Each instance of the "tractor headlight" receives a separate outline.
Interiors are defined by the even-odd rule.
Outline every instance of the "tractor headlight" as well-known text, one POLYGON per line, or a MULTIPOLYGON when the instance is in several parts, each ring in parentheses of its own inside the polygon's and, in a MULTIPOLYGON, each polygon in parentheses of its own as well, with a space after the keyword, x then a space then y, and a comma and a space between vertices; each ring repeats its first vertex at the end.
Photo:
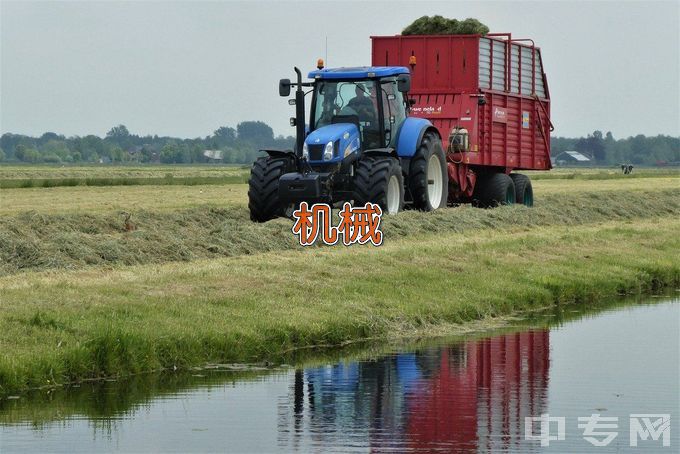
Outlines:
POLYGON ((344 151, 343 157, 345 158, 352 154, 354 150, 351 143, 349 144, 348 144, 344 151))
POLYGON ((306 142, 304 143, 303 144, 302 152, 302 156, 304 159, 308 159, 309 155, 308 146, 306 142))
POLYGON ((326 161, 332 160, 333 158, 334 147, 333 142, 328 142, 325 147, 324 151, 323 158, 326 161))

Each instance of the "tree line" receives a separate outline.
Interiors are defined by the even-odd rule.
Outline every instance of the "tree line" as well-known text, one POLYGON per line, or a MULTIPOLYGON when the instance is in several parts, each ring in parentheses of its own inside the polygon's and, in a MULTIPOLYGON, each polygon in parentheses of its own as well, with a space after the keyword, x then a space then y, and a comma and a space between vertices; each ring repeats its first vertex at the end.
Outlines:
POLYGON ((51 163, 159 163, 178 164, 201 163, 217 161, 226 163, 245 164, 253 162, 260 154, 259 150, 263 148, 278 148, 289 149, 293 147, 295 141, 293 137, 275 136, 271 127, 260 121, 243 121, 235 127, 223 126, 204 138, 185 139, 181 138, 131 134, 125 125, 113 126, 103 138, 95 135, 65 137, 53 132, 47 132, 38 137, 7 133, 0 138, 0 162, 51 163), (219 153, 210 152, 206 150, 219 151, 219 153))
MULTIPOLYGON (((275 136, 271 127, 260 121, 244 121, 235 127, 223 126, 204 138, 187 139, 131 134, 124 125, 115 126, 102 138, 95 135, 65 137, 50 131, 38 137, 7 133, 0 138, 0 162, 53 163, 170 163, 182 164, 214 162, 217 155, 221 155, 219 162, 238 164, 251 164, 260 154, 258 150, 265 148, 292 149, 296 140, 291 136, 275 136), (222 153, 205 153, 207 149, 222 153)), ((578 151, 592 159, 590 165, 616 165, 625 164, 648 165, 680 165, 680 138, 662 135, 650 137, 639 135, 622 139, 615 139, 610 131, 605 134, 597 130, 585 137, 571 138, 554 136, 551 140, 552 156, 558 159, 565 159, 563 152, 569 150, 578 151)))
POLYGON ((680 137, 675 137, 663 135, 648 137, 644 135, 638 135, 622 139, 615 139, 610 131, 605 134, 597 130, 585 137, 574 138, 558 137, 551 138, 551 155, 559 159, 566 159, 562 152, 570 150, 577 151, 589 157, 594 165, 616 166, 621 164, 654 165, 662 166, 667 165, 680 165, 680 137))

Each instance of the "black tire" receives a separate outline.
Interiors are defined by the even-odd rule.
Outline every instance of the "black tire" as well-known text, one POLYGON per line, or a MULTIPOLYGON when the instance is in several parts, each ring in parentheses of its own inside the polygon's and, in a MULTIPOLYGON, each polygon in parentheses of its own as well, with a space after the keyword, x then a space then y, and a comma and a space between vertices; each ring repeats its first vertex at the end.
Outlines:
POLYGON ((404 191, 403 176, 401 171, 401 167, 397 159, 390 157, 375 157, 369 156, 363 158, 358 162, 353 182, 354 184, 354 202, 356 206, 362 206, 368 203, 378 204, 382 209, 384 214, 393 214, 403 209, 404 201, 404 191), (389 184, 393 177, 396 178, 399 193, 395 211, 395 206, 389 207, 389 200, 392 196, 389 184))
POLYGON ((430 131, 424 134, 419 147, 411 161, 408 179, 408 189, 411 195, 414 208, 425 211, 429 211, 446 206, 448 198, 448 173, 445 154, 442 147, 441 141, 438 136, 430 131), (430 199, 428 190, 430 182, 434 181, 428 173, 428 164, 433 154, 439 159, 442 185, 441 195, 439 200, 434 203, 430 199))
POLYGON ((510 205, 515 203, 515 187, 512 178, 503 173, 495 173, 482 176, 477 181, 473 196, 473 200, 481 207, 492 207, 500 205, 510 205))
POLYGON ((285 209, 280 203, 278 194, 279 178, 285 173, 290 170, 292 166, 292 162, 290 158, 272 158, 270 156, 258 158, 251 168, 251 175, 249 181, 249 190, 248 192, 250 216, 251 220, 257 222, 265 222, 275 218, 285 215, 285 209))
POLYGON ((515 193, 516 203, 520 203, 528 207, 533 207, 533 191, 531 182, 528 176, 521 174, 513 174, 509 175, 512 179, 515 186, 515 193))

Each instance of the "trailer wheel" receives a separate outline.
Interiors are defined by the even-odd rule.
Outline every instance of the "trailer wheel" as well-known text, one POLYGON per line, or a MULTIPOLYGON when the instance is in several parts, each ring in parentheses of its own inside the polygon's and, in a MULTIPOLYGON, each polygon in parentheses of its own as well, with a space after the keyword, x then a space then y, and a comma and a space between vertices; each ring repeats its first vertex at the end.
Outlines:
POLYGON ((385 214, 395 214, 403 209, 404 201, 404 187, 401 167, 397 159, 390 157, 365 157, 358 162, 354 178, 354 202, 356 206, 362 206, 368 203, 374 203, 379 205, 385 214))
POLYGON ((251 173, 249 181, 249 190, 248 192, 250 216, 251 220, 257 222, 264 222, 280 216, 286 216, 285 209, 280 203, 278 193, 279 179, 292 165, 291 158, 273 158, 268 156, 258 158, 251 168, 251 173))
POLYGON ((446 206, 448 195, 448 173, 445 155, 439 138, 434 133, 426 132, 423 137, 419 147, 411 161, 408 182, 408 187, 413 200, 413 204, 416 209, 427 211, 432 211, 438 208, 446 206))
POLYGON ((503 173, 495 173, 484 176, 477 182, 473 196, 478 205, 482 207, 491 207, 501 205, 511 205, 515 203, 515 186, 511 177, 503 173))
POLYGON ((514 174, 514 173, 509 176, 512 178, 515 188, 515 195, 516 203, 520 203, 528 207, 533 207, 533 191, 531 182, 528 176, 521 174, 514 174))

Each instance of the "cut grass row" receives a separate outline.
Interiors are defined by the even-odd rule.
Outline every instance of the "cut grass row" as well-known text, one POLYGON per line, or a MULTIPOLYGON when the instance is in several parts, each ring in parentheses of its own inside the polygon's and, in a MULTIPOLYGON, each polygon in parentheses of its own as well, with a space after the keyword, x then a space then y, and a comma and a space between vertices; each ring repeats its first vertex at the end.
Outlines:
POLYGON ((0 189, 14 189, 86 186, 90 187, 117 186, 182 185, 187 186, 237 184, 247 182, 249 171, 249 166, 221 165, 189 166, 99 166, 0 166, 0 189))
MULTIPOLYGON (((0 218, 0 276, 25 270, 76 269, 91 266, 116 266, 191 260, 256 254, 266 252, 300 248, 291 232, 292 220, 280 219, 263 224, 249 222, 247 206, 235 205, 228 208, 202 207, 168 211, 134 210, 131 220, 136 230, 126 231, 125 217, 119 212, 46 214, 37 212, 27 212, 0 218)), ((385 241, 389 242, 399 238, 408 238, 416 242, 421 235, 457 233, 467 235, 481 229, 523 229, 540 226, 561 225, 578 225, 616 220, 622 221, 680 215, 680 191, 673 189, 606 191, 581 193, 547 192, 531 210, 520 206, 483 210, 466 205, 427 213, 409 211, 384 218, 383 225, 385 241)))
POLYGON ((32 179, 59 179, 112 178, 164 178, 219 177, 248 174, 250 167, 241 165, 119 165, 98 165, 91 165, 0 165, 0 180, 15 179, 25 180, 32 179))
MULTIPOLYGON (((518 228, 500 232, 489 227, 392 240, 381 247, 320 248, 160 265, 136 266, 113 270, 98 268, 69 272, 42 272, 22 273, 0 278, 0 393, 97 377, 115 376, 176 366, 183 368, 209 361, 251 361, 275 358, 291 348, 321 344, 334 345, 362 338, 386 337, 412 330, 426 331, 444 324, 454 324, 557 304, 593 301, 607 296, 656 290, 666 285, 680 285, 680 264, 676 255, 680 247, 680 222, 676 215, 645 220, 635 219, 591 225, 556 225, 542 227, 518 228)), ((502 210, 477 212, 489 216, 481 224, 505 221, 526 210, 502 210)))
MULTIPOLYGON (((138 210, 168 211, 203 206, 207 207, 222 208, 236 204, 243 205, 247 204, 247 184, 228 184, 230 185, 186 186, 129 186, 107 187, 67 187, 20 189, 0 189, 0 215, 12 215, 27 211, 32 211, 49 214, 78 212, 85 213, 95 213, 124 211, 136 214, 138 210)), ((534 182, 534 194, 536 202, 541 204, 547 195, 563 194, 567 197, 579 196, 586 193, 601 192, 634 192, 656 190, 680 190, 680 178, 647 178, 642 179, 582 180, 539 180, 534 182)))
POLYGON ((108 187, 66 187, 23 189, 8 189, 0 190, 0 215, 10 216, 28 212, 43 214, 103 214, 101 213, 118 214, 123 211, 130 213, 134 216, 141 210, 161 211, 165 212, 189 208, 208 207, 220 208, 247 203, 247 184, 230 184, 228 185, 193 186, 130 186, 108 187))
POLYGON ((99 177, 77 178, 46 178, 14 179, 0 180, 0 189, 50 188, 55 187, 94 186, 143 186, 162 185, 185 186, 210 185, 220 185, 246 183, 248 178, 247 174, 233 174, 235 175, 208 177, 175 177, 171 176, 165 177, 99 177))
MULTIPOLYGON (((9 164, 0 164, 0 180, 11 179, 41 179, 52 178, 57 179, 80 178, 161 178, 170 175, 176 178, 199 177, 216 177, 235 174, 248 174, 250 165, 207 164, 203 165, 171 165, 155 164, 103 165, 97 164, 87 165, 9 164)), ((595 179, 656 177, 671 176, 680 174, 680 167, 636 167, 631 175, 624 175, 619 167, 608 167, 561 167, 555 168, 548 172, 544 171, 526 172, 536 179, 554 178, 563 179, 595 179)))
MULTIPOLYGON (((152 166, 138 167, 116 166, 53 167, 45 166, 0 166, 0 189, 21 188, 35 188, 89 186, 189 185, 216 185, 248 182, 249 166, 152 166)), ((533 180, 556 179, 599 180, 680 177, 680 169, 675 168, 661 169, 644 168, 628 175, 623 174, 619 169, 589 168, 587 169, 559 169, 548 172, 526 172, 533 180)))

